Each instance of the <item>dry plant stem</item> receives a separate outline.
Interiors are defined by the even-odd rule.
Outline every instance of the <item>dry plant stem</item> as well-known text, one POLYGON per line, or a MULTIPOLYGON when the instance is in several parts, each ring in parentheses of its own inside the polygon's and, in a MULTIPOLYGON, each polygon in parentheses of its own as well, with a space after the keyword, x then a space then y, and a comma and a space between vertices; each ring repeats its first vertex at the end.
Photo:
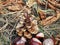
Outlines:
POLYGON ((4 31, 2 30, 5 29, 8 24, 8 20, 6 18, 6 23, 1 29, 0 27, 0 31, 4 31))
POLYGON ((46 2, 45 8, 46 10, 48 6, 48 2, 46 2))
POLYGON ((47 18, 46 19, 41 21, 41 24, 44 25, 49 25, 56 21, 60 18, 60 14, 58 10, 57 12, 57 15, 55 16, 51 16, 47 18))
MULTIPOLYGON (((48 30, 60 30, 60 28, 51 28, 48 30)), ((47 30, 49 29, 44 29, 47 30)))
POLYGON ((48 34, 49 36, 53 36, 46 30, 43 31, 48 34))
MULTIPOLYGON (((10 33, 10 35, 11 35, 13 31, 14 31, 17 24, 19 20, 19 18, 18 18, 15 25, 14 26, 10 33)), ((16 19, 15 17, 14 19, 16 19)))

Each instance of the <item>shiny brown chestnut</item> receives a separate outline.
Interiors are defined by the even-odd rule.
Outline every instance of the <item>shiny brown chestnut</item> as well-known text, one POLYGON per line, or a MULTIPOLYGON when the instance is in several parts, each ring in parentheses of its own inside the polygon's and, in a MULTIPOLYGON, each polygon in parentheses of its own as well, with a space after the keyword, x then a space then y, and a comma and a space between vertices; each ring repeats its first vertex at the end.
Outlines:
POLYGON ((25 45, 26 39, 23 37, 19 38, 21 37, 17 37, 13 42, 11 45, 25 45))
POLYGON ((44 38, 44 34, 42 33, 38 33, 36 36, 36 38, 44 38))
POLYGON ((30 45, 42 45, 42 42, 36 38, 32 38, 31 43, 30 41, 30 45))

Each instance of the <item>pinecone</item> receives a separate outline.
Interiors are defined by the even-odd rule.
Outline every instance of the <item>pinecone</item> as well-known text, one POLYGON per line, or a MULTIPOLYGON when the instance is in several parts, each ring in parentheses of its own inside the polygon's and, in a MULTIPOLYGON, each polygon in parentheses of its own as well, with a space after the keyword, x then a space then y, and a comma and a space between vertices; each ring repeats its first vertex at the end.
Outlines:
POLYGON ((20 15, 20 21, 17 25, 16 30, 17 34, 22 37, 23 36, 29 39, 33 37, 32 35, 35 34, 37 34, 39 30, 37 23, 37 21, 33 15, 29 15, 26 13, 22 14, 24 15, 20 15))
POLYGON ((31 45, 36 45, 34 44, 38 45, 42 45, 42 43, 44 39, 44 34, 39 32, 39 28, 37 22, 37 21, 34 15, 28 15, 28 13, 22 13, 24 14, 19 16, 20 18, 20 22, 18 23, 16 27, 16 31, 18 35, 14 40, 11 45, 28 45, 26 44, 31 45))

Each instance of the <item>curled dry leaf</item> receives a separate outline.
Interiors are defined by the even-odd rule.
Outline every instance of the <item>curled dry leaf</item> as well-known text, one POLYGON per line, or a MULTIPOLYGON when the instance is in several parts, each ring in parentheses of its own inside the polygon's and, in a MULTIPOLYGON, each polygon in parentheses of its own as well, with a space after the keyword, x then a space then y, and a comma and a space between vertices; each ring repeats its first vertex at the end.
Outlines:
POLYGON ((48 4, 51 9, 56 10, 58 9, 52 5, 50 3, 48 4))
POLYGON ((48 2, 57 7, 60 7, 60 3, 57 3, 57 1, 54 1, 54 2, 50 0, 48 0, 48 2))
POLYGON ((47 18, 46 19, 41 21, 41 24, 44 25, 49 25, 56 21, 60 18, 60 14, 58 10, 57 12, 57 15, 55 16, 51 16, 47 18))
POLYGON ((22 9, 23 7, 21 4, 19 7, 18 3, 17 5, 8 6, 7 9, 11 11, 18 11, 22 9))
POLYGON ((48 8, 50 8, 54 10, 56 10, 60 8, 60 3, 57 2, 60 2, 60 1, 52 0, 43 1, 43 2, 39 0, 37 0, 37 3, 41 5, 46 5, 46 1, 47 3, 48 8))
POLYGON ((1 1, 3 5, 7 4, 10 0, 1 0, 1 1))

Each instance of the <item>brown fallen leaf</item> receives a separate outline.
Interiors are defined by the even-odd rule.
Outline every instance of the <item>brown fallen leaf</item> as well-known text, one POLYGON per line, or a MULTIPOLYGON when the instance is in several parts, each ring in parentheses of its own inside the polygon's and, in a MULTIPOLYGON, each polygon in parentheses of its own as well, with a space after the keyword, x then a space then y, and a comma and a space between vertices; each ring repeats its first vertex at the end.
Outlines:
POLYGON ((60 3, 56 3, 58 2, 55 0, 48 0, 45 2, 41 2, 40 0, 37 0, 37 4, 42 5, 46 5, 46 2, 48 2, 47 4, 48 8, 50 8, 54 10, 56 10, 60 8, 60 3))
POLYGON ((58 2, 55 0, 54 2, 50 0, 48 0, 48 2, 57 7, 60 7, 60 3, 56 3, 58 2))
POLYGON ((22 9, 22 5, 18 6, 20 5, 11 5, 13 6, 8 6, 7 9, 11 11, 18 11, 22 9))
POLYGON ((10 0, 1 0, 0 3, 4 6, 6 6, 10 4, 10 0))
POLYGON ((46 19, 41 21, 41 24, 44 25, 49 25, 56 21, 60 18, 60 14, 58 10, 57 12, 56 10, 57 14, 56 16, 51 16, 47 18, 46 19))
POLYGON ((56 10, 58 9, 49 3, 48 5, 51 9, 56 10))

